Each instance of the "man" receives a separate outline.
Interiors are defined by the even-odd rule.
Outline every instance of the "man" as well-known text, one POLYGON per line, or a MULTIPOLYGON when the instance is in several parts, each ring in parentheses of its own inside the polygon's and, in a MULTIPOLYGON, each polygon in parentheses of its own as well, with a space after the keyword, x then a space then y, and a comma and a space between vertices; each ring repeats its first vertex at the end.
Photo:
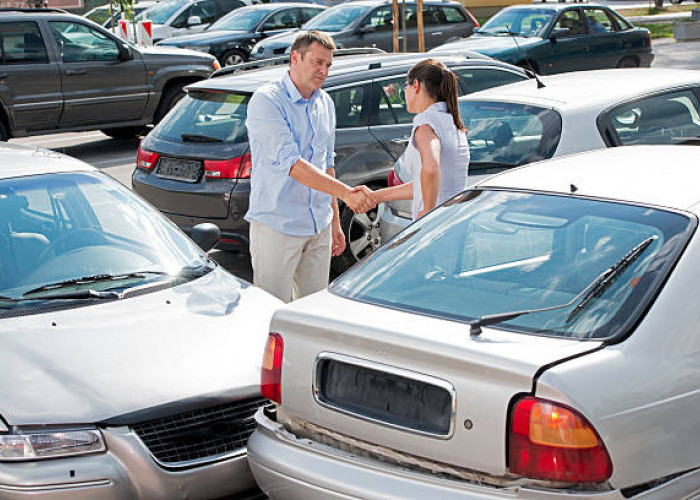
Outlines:
POLYGON ((250 247, 255 285, 287 302, 327 287, 331 257, 343 253, 346 243, 340 224, 337 200, 339 198, 354 211, 365 212, 375 205, 371 192, 366 186, 351 188, 336 179, 334 170, 335 112, 333 101, 321 87, 328 75, 335 47, 331 37, 316 31, 299 34, 292 46, 289 72, 279 81, 267 84, 255 92, 248 105, 247 126, 252 158, 251 191, 249 209, 245 217, 250 224, 250 247))

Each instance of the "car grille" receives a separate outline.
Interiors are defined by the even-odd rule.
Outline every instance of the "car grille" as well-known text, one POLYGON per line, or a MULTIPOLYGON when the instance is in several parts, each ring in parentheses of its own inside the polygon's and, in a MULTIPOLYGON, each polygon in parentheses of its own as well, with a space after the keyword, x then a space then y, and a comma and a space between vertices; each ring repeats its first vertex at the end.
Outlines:
POLYGON ((131 426, 149 450, 152 455, 160 464, 171 467, 186 466, 201 462, 208 462, 244 450, 248 440, 256 425, 253 416, 260 407, 273 405, 262 397, 249 399, 144 422, 131 426))

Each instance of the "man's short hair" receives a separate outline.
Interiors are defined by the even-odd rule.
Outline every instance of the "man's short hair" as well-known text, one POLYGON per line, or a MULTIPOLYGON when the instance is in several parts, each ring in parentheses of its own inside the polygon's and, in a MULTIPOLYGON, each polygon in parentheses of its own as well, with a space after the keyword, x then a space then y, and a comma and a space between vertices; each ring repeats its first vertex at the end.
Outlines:
POLYGON ((335 50, 336 48, 332 38, 326 34, 316 30, 312 30, 299 34, 296 38, 291 48, 291 51, 297 51, 300 55, 303 58, 308 51, 311 45, 315 42, 327 49, 331 50, 335 50))

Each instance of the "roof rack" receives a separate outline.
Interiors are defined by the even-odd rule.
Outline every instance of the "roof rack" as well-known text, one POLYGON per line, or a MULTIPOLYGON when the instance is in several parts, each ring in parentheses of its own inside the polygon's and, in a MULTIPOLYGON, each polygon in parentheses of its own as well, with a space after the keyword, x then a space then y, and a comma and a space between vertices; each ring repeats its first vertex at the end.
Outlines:
MULTIPOLYGON (((279 57, 271 58, 228 66, 214 72, 209 78, 212 78, 229 75, 251 70, 284 65, 290 62, 290 55, 279 57)), ((385 54, 386 52, 377 48, 349 48, 347 49, 336 49, 334 52, 334 57, 354 55, 377 54, 385 54)))
POLYGON ((0 12, 21 12, 28 13, 47 12, 70 13, 62 9, 52 8, 27 8, 19 7, 13 8, 7 7, 9 8, 0 8, 0 12))

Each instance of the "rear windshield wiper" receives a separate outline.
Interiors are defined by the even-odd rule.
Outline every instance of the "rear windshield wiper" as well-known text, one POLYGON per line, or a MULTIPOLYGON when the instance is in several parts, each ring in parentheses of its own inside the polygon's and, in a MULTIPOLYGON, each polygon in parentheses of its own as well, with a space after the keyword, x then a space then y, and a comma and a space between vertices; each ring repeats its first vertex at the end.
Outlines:
POLYGON ((85 284, 89 284, 108 281, 118 281, 135 278, 146 278, 150 276, 167 276, 168 273, 161 271, 140 271, 131 273, 115 274, 100 274, 78 278, 74 278, 54 283, 49 283, 25 292, 21 297, 25 298, 29 295, 46 291, 56 290, 68 287, 85 284))
POLYGON ((470 335, 476 336, 482 332, 481 327, 496 324, 516 318, 523 315, 554 310, 569 307, 581 299, 578 304, 567 317, 565 322, 570 322, 594 298, 604 291, 620 274, 624 270, 640 256, 652 242, 656 240, 658 236, 651 236, 634 247, 617 262, 605 270, 600 274, 575 297, 570 302, 544 308, 508 312, 482 316, 468 323, 470 327, 470 335))
POLYGON ((213 143, 218 142, 223 142, 223 140, 219 138, 214 137, 205 135, 193 134, 181 134, 181 139, 186 142, 209 142, 213 143))

